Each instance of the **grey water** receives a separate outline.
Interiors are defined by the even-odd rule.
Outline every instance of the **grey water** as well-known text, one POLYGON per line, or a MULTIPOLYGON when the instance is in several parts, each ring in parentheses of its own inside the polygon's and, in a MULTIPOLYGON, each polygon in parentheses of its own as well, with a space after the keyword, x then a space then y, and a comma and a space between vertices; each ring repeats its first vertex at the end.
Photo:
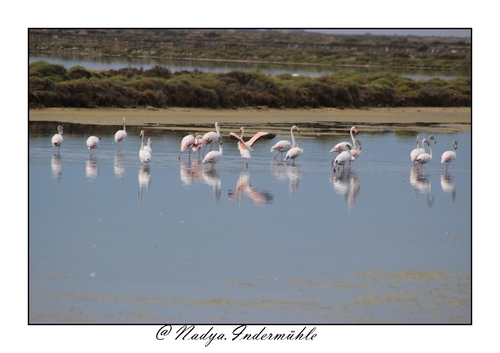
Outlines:
POLYGON ((52 148, 50 138, 57 130, 57 123, 29 130, 29 323, 424 323, 471 323, 471 133, 447 133, 419 132, 421 137, 434 134, 438 142, 431 145, 434 158, 417 173, 408 156, 416 144, 414 133, 359 134, 357 138, 362 141, 362 153, 349 169, 333 172, 331 165, 334 154, 329 152, 336 143, 350 140, 348 133, 343 137, 299 138, 304 151, 294 162, 275 160, 270 146, 287 135, 256 141, 248 167, 241 160, 235 141, 223 134, 223 156, 213 169, 187 150, 178 158, 182 133, 146 130, 146 138, 153 137, 152 159, 148 166, 142 166, 138 156, 140 146, 139 129, 130 127, 120 154, 109 129, 94 127, 92 131, 66 129, 60 153, 52 148), (452 162, 447 173, 440 159, 441 153, 451 149, 453 140, 459 140, 456 160, 452 162), (90 134, 102 137, 91 159, 85 143, 90 134))
MULTIPOLYGON (((204 72, 208 72, 225 73, 236 70, 249 71, 259 71, 267 75, 296 74, 304 76, 318 77, 324 75, 332 74, 339 71, 362 73, 380 72, 381 68, 356 68, 340 67, 320 65, 304 65, 292 64, 288 65, 278 64, 210 61, 184 60, 151 58, 139 58, 105 57, 99 56, 93 57, 69 55, 71 56, 59 56, 39 54, 29 54, 29 63, 43 60, 53 64, 63 65, 67 69, 77 66, 82 66, 91 70, 131 68, 142 68, 146 70, 150 69, 156 65, 169 67, 172 72, 176 72, 185 70, 189 71, 198 70, 204 72)), ((462 72, 431 70, 418 70, 384 69, 384 71, 388 71, 415 80, 428 80, 434 78, 438 78, 448 80, 466 76, 462 72)))

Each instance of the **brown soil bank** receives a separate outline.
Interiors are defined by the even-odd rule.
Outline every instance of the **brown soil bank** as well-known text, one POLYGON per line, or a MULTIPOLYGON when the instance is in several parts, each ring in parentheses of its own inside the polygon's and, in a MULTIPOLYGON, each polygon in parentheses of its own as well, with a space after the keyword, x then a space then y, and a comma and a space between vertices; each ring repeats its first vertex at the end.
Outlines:
POLYGON ((271 130, 276 134, 288 131, 292 125, 296 124, 301 128, 302 136, 331 135, 339 133, 345 134, 345 130, 354 124, 360 130, 366 132, 414 131, 429 130, 437 132, 450 132, 471 131, 471 108, 401 108, 339 109, 330 108, 316 109, 269 109, 265 107, 243 109, 223 110, 180 108, 158 109, 154 108, 124 109, 113 108, 99 109, 59 108, 29 109, 29 122, 38 122, 42 121, 75 124, 120 126, 124 116, 128 127, 133 126, 160 130, 164 129, 194 132, 213 128, 214 122, 219 121, 222 132, 237 131, 242 126, 248 127, 249 131, 262 129, 271 130))

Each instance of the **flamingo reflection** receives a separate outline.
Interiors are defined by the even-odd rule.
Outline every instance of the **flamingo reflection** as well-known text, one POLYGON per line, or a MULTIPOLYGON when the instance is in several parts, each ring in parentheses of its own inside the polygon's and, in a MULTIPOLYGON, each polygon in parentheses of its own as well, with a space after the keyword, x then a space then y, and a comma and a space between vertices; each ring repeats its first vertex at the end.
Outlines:
POLYGON ((124 181, 124 175, 125 171, 124 164, 124 156, 120 153, 119 155, 115 155, 114 158, 114 173, 116 177, 122 180, 122 185, 124 181))
POLYGON ((286 163, 273 161, 271 162, 271 166, 270 170, 272 175, 279 181, 284 180, 289 180, 289 192, 290 194, 294 193, 298 191, 298 185, 300 180, 302 176, 301 174, 300 165, 291 165, 286 163))
POLYGON ((51 161, 51 168, 53 177, 57 179, 61 179, 62 175, 62 167, 61 158, 59 154, 55 155, 53 155, 51 161))
POLYGON ((416 166, 411 168, 410 173, 410 183, 414 188, 414 194, 415 198, 418 198, 418 194, 421 193, 427 194, 426 200, 428 209, 432 207, 434 203, 434 196, 431 197, 431 183, 429 179, 425 176, 424 176, 419 167, 420 166, 416 166))
POLYGON ((244 171, 240 173, 240 177, 238 178, 235 191, 229 189, 228 194, 228 198, 229 202, 234 201, 237 197, 239 206, 242 204, 242 197, 243 193, 253 200, 255 206, 260 206, 266 203, 272 203, 274 198, 271 192, 265 191, 260 191, 252 187, 250 181, 250 175, 248 171, 244 171))
POLYGON ((347 201, 349 210, 352 210, 354 207, 355 201, 360 191, 360 183, 358 179, 353 172, 347 171, 346 173, 334 174, 330 179, 330 181, 333 186, 336 193, 340 195, 343 195, 345 200, 347 201))
POLYGON ((445 175, 441 175, 440 179, 442 191, 446 193, 450 193, 451 195, 452 202, 455 202, 456 197, 455 182, 453 177, 447 172, 446 171, 445 175))
POLYGON ((150 170, 149 165, 144 165, 140 167, 138 175, 139 188, 139 192, 138 196, 139 202, 142 202, 142 194, 143 188, 149 189, 150 183, 151 183, 150 170))
POLYGON ((95 178, 98 174, 98 165, 97 160, 91 157, 86 161, 86 177, 89 178, 95 178))
POLYGON ((220 200, 221 192, 221 179, 217 170, 215 169, 203 169, 202 172, 202 178, 204 183, 210 186, 213 188, 216 199, 216 200, 220 200))
POLYGON ((189 186, 195 184, 200 184, 202 181, 202 169, 199 160, 194 159, 191 163, 187 163, 182 161, 180 163, 180 177, 181 181, 184 186, 189 186))

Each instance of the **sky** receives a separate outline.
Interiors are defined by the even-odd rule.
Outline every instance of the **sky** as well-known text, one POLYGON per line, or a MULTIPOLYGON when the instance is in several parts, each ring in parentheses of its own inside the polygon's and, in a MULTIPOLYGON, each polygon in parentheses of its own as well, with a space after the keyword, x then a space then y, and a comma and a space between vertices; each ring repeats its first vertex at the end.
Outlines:
POLYGON ((379 29, 368 28, 364 29, 312 29, 307 31, 335 34, 364 34, 369 33, 373 35, 400 35, 405 36, 409 35, 420 36, 432 36, 455 37, 471 38, 471 34, 472 30, 469 28, 464 28, 452 29, 448 28, 444 29, 435 28, 423 29, 401 29, 395 28, 379 29))

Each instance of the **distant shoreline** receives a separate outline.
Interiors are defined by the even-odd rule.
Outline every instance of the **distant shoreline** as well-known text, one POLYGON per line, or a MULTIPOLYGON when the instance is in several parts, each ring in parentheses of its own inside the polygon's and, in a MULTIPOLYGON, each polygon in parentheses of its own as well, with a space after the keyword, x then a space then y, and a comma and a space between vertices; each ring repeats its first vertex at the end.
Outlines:
POLYGON ((174 108, 163 109, 151 108, 124 109, 120 108, 99 108, 91 109, 69 108, 46 108, 29 110, 29 122, 47 122, 92 125, 121 126, 124 116, 128 127, 138 126, 160 130, 164 129, 188 131, 209 128, 217 121, 221 124, 221 131, 233 131, 242 126, 247 126, 249 131, 272 127, 277 133, 288 131, 292 125, 300 125, 303 135, 309 135, 313 136, 334 134, 338 133, 351 125, 356 125, 358 129, 368 132, 379 132, 403 130, 410 131, 432 130, 438 132, 462 132, 471 131, 471 108, 466 107, 452 108, 392 108, 346 109, 325 108, 315 109, 272 109, 265 107, 229 109, 218 110, 214 109, 174 108))

